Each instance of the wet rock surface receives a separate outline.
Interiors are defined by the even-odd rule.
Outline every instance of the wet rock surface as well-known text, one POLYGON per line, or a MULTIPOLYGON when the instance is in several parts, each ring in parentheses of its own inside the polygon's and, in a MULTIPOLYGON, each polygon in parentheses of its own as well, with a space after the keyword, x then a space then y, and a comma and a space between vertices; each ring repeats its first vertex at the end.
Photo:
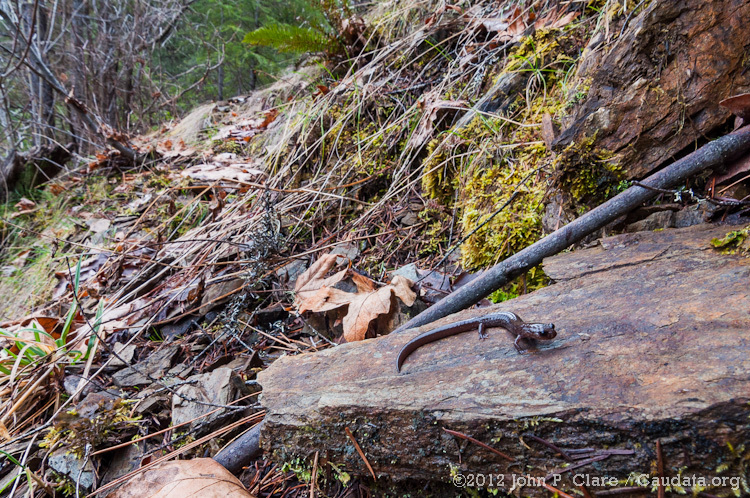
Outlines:
POLYGON ((568 119, 555 147, 560 150, 571 144, 582 143, 588 138, 595 137, 595 146, 614 153, 629 178, 642 178, 676 154, 730 119, 730 112, 717 104, 724 98, 749 91, 750 73, 746 70, 743 53, 750 42, 750 32, 740 28, 750 22, 750 4, 742 0, 728 0, 708 2, 689 0, 677 2, 651 2, 646 13, 632 20, 625 34, 611 49, 595 51, 597 43, 593 42, 584 54, 584 61, 577 74, 583 81, 589 78, 590 84, 584 104, 568 119), (665 99, 663 95, 680 95, 679 99, 665 99), (669 34, 664 33, 664 25, 669 25, 669 34))
MULTIPOLYGON (((419 348, 406 362, 401 374, 395 373, 396 354, 406 342, 433 326, 486 313, 487 309, 466 311, 425 327, 310 354, 281 358, 259 376, 267 415, 262 435, 262 447, 281 460, 325 451, 329 458, 362 474, 369 473, 344 432, 351 429, 376 474, 387 474, 395 480, 420 479, 449 481, 451 467, 467 472, 500 473, 508 484, 520 472, 543 477, 563 463, 552 451, 528 438, 535 435, 564 448, 618 449, 630 454, 609 454, 582 471, 625 478, 633 471, 650 472, 656 440, 660 438, 665 459, 676 473, 687 451, 691 462, 683 472, 712 473, 722 459, 730 458, 727 443, 735 445, 750 438, 750 376, 750 293, 747 289, 750 260, 714 251, 709 243, 734 227, 701 225, 688 228, 626 234, 602 239, 596 247, 549 258, 544 271, 558 283, 491 308, 516 312, 528 321, 555 322, 558 338, 521 356, 514 349, 511 336, 502 329, 491 329, 483 342, 471 331, 419 348), (461 431, 510 455, 512 463, 444 432, 443 428, 461 431)), ((568 473, 558 485, 564 489, 572 485, 568 473)), ((544 494, 543 488, 530 488, 523 493, 544 494)))

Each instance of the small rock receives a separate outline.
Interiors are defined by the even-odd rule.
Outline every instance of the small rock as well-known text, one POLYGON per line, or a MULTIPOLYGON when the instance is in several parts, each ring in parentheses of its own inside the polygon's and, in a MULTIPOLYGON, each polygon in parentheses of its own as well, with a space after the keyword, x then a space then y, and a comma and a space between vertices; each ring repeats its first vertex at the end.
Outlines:
POLYGON ((111 226, 110 220, 102 218, 94 218, 86 222, 88 225, 90 230, 93 234, 90 239, 90 243, 94 245, 100 244, 104 241, 105 237, 111 226))
POLYGON ((115 450, 114 454, 102 478, 101 486, 106 484, 140 467, 141 462, 144 452, 142 447, 143 443, 135 443, 119 450, 115 450))
POLYGON ((221 367, 209 373, 191 376, 186 380, 194 382, 181 386, 176 390, 179 395, 173 395, 172 404, 172 425, 177 425, 192 420, 191 428, 195 428, 200 424, 206 424, 203 430, 208 430, 210 425, 222 419, 227 411, 221 410, 203 418, 196 419, 216 408, 210 404, 226 405, 235 399, 243 395, 248 394, 248 390, 238 375, 229 368, 221 367), (199 404, 191 401, 193 399, 209 404, 199 404))
POLYGON ((237 154, 229 152, 222 152, 224 153, 220 153, 213 156, 212 160, 218 162, 232 162, 236 160, 237 160, 237 154))
POLYGON ((229 368, 238 373, 243 373, 247 372, 250 368, 258 368, 263 366, 263 363, 256 350, 250 357, 240 357, 236 358, 227 364, 225 368, 229 368))
POLYGON ((413 211, 409 211, 399 220, 400 224, 404 226, 412 226, 418 224, 420 221, 418 214, 413 211))
POLYGON ((675 218, 674 223, 676 228, 683 228, 700 224, 709 219, 716 211, 718 206, 705 202, 701 202, 701 203, 688 206, 681 210, 675 213, 675 218))
MULTIPOLYGON (((63 382, 63 386, 66 392, 67 393, 72 396, 76 391, 82 378, 84 378, 78 374, 69 374, 65 376, 63 382)), ((97 385, 91 382, 87 382, 82 392, 84 396, 97 390, 97 385)))
POLYGON ((153 381, 148 378, 149 374, 153 379, 158 379, 164 376, 171 366, 173 358, 180 349, 176 346, 170 346, 157 351, 152 354, 146 359, 131 367, 126 368, 115 373, 112 377, 114 384, 120 387, 129 387, 149 384, 153 381))
POLYGON ((87 459, 84 467, 84 462, 65 448, 61 448, 54 451, 49 457, 48 462, 51 469, 67 477, 74 482, 79 482, 80 489, 88 491, 93 487, 94 481, 94 468, 91 458, 87 459))
POLYGON ((230 362, 225 365, 225 368, 228 368, 237 373, 242 373, 250 368, 251 358, 247 357, 239 357, 241 358, 236 358, 230 362))
POLYGON ((140 391, 135 397, 141 400, 135 407, 136 414, 152 413, 159 411, 156 405, 160 405, 164 408, 168 408, 171 393, 163 388, 165 387, 156 383, 140 391))
POLYGON ((390 272, 392 278, 398 275, 407 278, 413 282, 417 282, 419 280, 420 276, 419 272, 417 268, 416 263, 411 263, 390 272))
POLYGON ((652 231, 658 229, 670 228, 674 226, 675 214, 673 211, 668 210, 654 213, 644 219, 631 224, 626 227, 626 232, 652 231))
POLYGON ((276 270, 276 274, 280 281, 286 284, 289 288, 293 288, 297 278, 308 268, 309 261, 305 259, 296 259, 276 270))
POLYGON ((115 354, 109 363, 109 366, 114 367, 124 367, 131 364, 135 353, 136 347, 134 344, 126 345, 116 341, 113 348, 115 354))
POLYGON ((183 379, 193 371, 193 367, 182 364, 173 366, 160 381, 145 388, 135 396, 140 401, 134 410, 140 414, 149 412, 150 413, 157 412, 156 405, 160 405, 165 409, 169 408, 169 403, 172 392, 164 388, 183 382, 183 379))
POLYGON ((177 378, 183 379, 192 373, 194 369, 193 365, 179 364, 171 368, 167 373, 166 378, 179 377, 177 378))
MULTIPOLYGON (((126 206, 129 210, 134 211, 138 211, 143 208, 152 201, 153 194, 147 193, 146 195, 140 196, 129 203, 126 206)), ((122 226, 120 222, 122 218, 116 218, 116 223, 120 226, 122 226)))
POLYGON ((258 325, 265 325, 288 318, 289 312, 281 305, 273 305, 273 306, 261 309, 256 311, 255 315, 258 325))
POLYGON ((88 394, 81 402, 76 405, 76 411, 79 417, 93 419, 97 411, 104 410, 112 410, 114 406, 114 402, 121 397, 117 394, 107 391, 102 391, 88 394))
POLYGON ((245 282, 242 278, 235 278, 234 279, 226 280, 213 284, 207 285, 201 301, 201 306, 198 312, 201 315, 205 314, 212 309, 227 301, 233 294, 230 293, 242 287, 245 282))
POLYGON ((183 336, 190 332, 194 325, 194 318, 188 317, 176 323, 163 326, 160 330, 163 337, 165 341, 171 340, 175 337, 179 336, 183 336))
MULTIPOLYGON (((334 254, 343 256, 347 258, 351 261, 353 261, 359 256, 360 252, 358 247, 356 244, 349 242, 345 242, 336 245, 331 251, 330 254, 334 254)), ((338 260, 339 262, 342 260, 338 260)))

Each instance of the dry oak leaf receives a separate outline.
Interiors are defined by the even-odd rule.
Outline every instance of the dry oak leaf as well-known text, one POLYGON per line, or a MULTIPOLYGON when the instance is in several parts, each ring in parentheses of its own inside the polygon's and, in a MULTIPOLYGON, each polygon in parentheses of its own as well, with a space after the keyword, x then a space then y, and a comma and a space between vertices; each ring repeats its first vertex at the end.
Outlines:
POLYGON ((343 320, 344 338, 349 342, 363 340, 368 330, 370 323, 381 315, 386 315, 391 313, 397 305, 391 296, 399 297, 407 306, 412 306, 417 296, 411 289, 412 281, 402 276, 396 275, 390 284, 370 292, 357 292, 349 304, 348 312, 343 320))
POLYGON ((190 460, 171 461, 160 464, 134 477, 119 489, 107 495, 108 498, 256 498, 245 489, 240 481, 219 463, 210 458, 198 458, 190 460))
POLYGON ((411 289, 412 282, 404 277, 396 276, 389 285, 377 288, 373 280, 351 271, 352 278, 359 292, 353 293, 331 287, 346 277, 349 270, 345 269, 327 278, 326 274, 335 264, 337 256, 330 254, 323 256, 298 278, 295 288, 297 295, 297 308, 300 313, 307 311, 318 312, 329 311, 347 306, 347 312, 343 319, 344 338, 348 342, 364 340, 371 322, 381 316, 390 314, 395 308, 394 296, 400 299, 408 306, 412 306, 417 296, 411 289))
POLYGON ((578 17, 579 13, 578 11, 573 11, 566 14, 563 14, 562 10, 558 11, 557 7, 555 7, 544 17, 536 20, 534 23, 536 29, 548 28, 551 29, 558 29, 566 26, 578 17))
POLYGON ((435 122, 438 119, 439 111, 446 109, 465 109, 467 106, 467 102, 463 100, 448 100, 436 99, 437 93, 431 92, 423 96, 420 103, 424 111, 417 127, 407 143, 406 149, 419 149, 433 134, 435 122))
POLYGON ((14 207, 20 211, 24 211, 32 209, 36 207, 36 203, 24 197, 22 197, 20 201, 16 203, 14 207))
POLYGON ((348 271, 348 267, 325 279, 325 274, 335 266, 338 256, 334 254, 327 254, 322 256, 314 263, 302 274, 298 278, 295 284, 295 290, 298 301, 311 296, 322 287, 329 287, 334 285, 344 279, 348 271))

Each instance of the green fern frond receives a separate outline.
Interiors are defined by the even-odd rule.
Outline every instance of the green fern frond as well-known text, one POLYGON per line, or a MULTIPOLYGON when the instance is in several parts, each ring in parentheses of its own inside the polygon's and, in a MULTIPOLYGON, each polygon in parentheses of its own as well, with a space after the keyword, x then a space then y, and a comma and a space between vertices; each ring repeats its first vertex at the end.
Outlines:
POLYGON ((284 24, 272 24, 255 30, 246 34, 242 42, 252 45, 268 46, 276 49, 282 52, 322 52, 330 48, 331 40, 324 34, 314 29, 297 27, 292 25, 284 24))

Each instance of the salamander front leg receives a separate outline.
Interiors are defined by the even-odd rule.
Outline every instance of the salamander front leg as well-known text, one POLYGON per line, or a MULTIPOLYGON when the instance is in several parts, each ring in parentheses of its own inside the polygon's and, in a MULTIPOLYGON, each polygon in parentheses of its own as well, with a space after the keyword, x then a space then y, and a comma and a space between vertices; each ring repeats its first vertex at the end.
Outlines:
POLYGON ((480 323, 478 326, 478 329, 479 339, 482 340, 486 339, 487 336, 485 332, 485 327, 484 323, 480 323))

